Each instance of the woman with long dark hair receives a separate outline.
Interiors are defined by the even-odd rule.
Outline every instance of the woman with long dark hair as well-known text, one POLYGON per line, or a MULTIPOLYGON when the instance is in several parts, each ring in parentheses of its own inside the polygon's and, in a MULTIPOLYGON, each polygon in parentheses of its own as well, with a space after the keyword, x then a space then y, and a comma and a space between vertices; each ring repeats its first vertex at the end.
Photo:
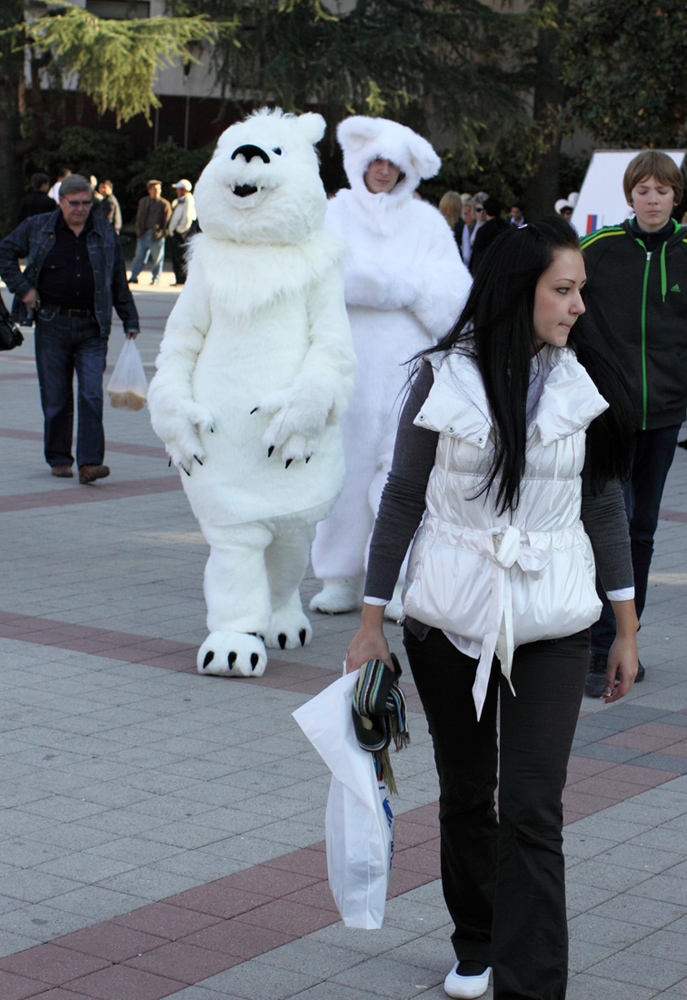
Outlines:
POLYGON ((361 629, 347 652, 348 671, 375 657, 392 666, 382 626, 384 608, 409 543, 414 536, 404 603, 404 643, 432 735, 440 784, 441 869, 444 894, 455 928, 452 939, 457 961, 443 983, 447 994, 458 999, 482 996, 493 968, 494 1000, 564 1000, 567 977, 567 934, 562 843, 562 792, 588 664, 590 626, 601 610, 595 587, 596 570, 612 601, 619 629, 609 660, 604 700, 614 702, 629 690, 637 670, 636 617, 627 525, 619 482, 629 463, 630 404, 615 365, 584 331, 584 266, 576 234, 566 222, 552 217, 502 234, 492 245, 458 323, 449 335, 421 358, 401 419, 394 458, 371 545, 361 629), (498 771, 499 816, 494 812, 498 771), (500 700, 500 740, 495 725, 500 700))

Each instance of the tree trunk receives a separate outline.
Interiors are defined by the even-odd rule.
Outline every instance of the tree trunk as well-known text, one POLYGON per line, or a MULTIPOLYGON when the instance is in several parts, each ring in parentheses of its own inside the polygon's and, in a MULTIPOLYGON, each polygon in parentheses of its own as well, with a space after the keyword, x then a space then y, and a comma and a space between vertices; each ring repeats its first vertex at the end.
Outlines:
MULTIPOLYGON (((4 236, 11 230, 16 222, 21 201, 24 193, 22 120, 24 113, 24 54, 23 49, 13 53, 11 41, 4 39, 0 43, 0 150, 0 189, 3 195, 0 205, 0 233, 4 236)), ((24 0, 4 0, 0 6, 0 28, 8 28, 22 22, 24 15, 24 0)))
MULTIPOLYGON (((561 79, 561 71, 557 56, 559 33, 557 28, 539 29, 536 50, 536 71, 533 116, 550 134, 550 142, 536 172, 528 181, 525 198, 527 217, 534 220, 542 216, 554 213, 554 203, 561 195, 559 188, 561 131, 558 123, 559 113, 565 101, 565 87, 561 79)), ((561 15, 567 11, 569 0, 558 0, 557 8, 561 15)), ((538 6, 543 6, 539 0, 538 6)))

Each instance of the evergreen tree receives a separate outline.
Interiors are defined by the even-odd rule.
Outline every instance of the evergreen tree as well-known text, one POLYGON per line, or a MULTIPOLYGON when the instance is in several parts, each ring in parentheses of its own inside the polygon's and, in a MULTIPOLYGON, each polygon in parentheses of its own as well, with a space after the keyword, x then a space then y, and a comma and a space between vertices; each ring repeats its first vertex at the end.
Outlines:
POLYGON ((526 30, 520 16, 495 10, 476 0, 357 0, 346 13, 331 14, 336 0, 169 0, 168 9, 179 16, 201 11, 214 21, 236 24, 235 35, 220 37, 214 51, 215 73, 226 97, 236 101, 271 101, 289 111, 301 112, 315 108, 323 113, 328 123, 323 174, 327 180, 327 158, 335 149, 334 126, 349 114, 383 115, 399 120, 428 136, 430 126, 445 133, 447 146, 454 146, 454 164, 465 171, 475 168, 479 146, 526 117, 518 94, 523 77, 509 62, 514 37, 526 30))
POLYGON ((563 59, 564 77, 572 92, 568 105, 569 121, 589 130, 600 143, 627 148, 681 148, 687 139, 687 91, 683 61, 687 37, 687 7, 683 0, 590 0, 586 4, 573 6, 563 41, 563 59))
MULTIPOLYGON (((5 232, 10 228, 24 189, 22 163, 23 155, 41 141, 41 109, 40 71, 46 72, 54 87, 70 77, 79 89, 93 100, 99 112, 114 111, 120 123, 141 112, 148 117, 151 109, 160 105, 153 88, 157 71, 166 63, 179 56, 192 61, 196 58, 189 52, 188 43, 215 40, 221 28, 202 17, 159 17, 136 20, 101 19, 71 4, 50 2, 47 12, 38 17, 32 16, 28 0, 1 0, 0 14, 0 188, 3 192, 0 225, 5 232), (35 105, 29 114, 26 107, 25 60, 29 54, 35 105)), ((231 26, 222 25, 222 32, 231 34, 231 26)))

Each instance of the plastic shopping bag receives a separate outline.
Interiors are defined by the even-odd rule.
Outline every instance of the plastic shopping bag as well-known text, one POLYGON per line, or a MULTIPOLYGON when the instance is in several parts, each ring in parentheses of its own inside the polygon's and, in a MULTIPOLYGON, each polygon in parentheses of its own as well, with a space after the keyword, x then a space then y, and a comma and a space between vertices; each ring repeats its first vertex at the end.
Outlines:
POLYGON ((393 817, 385 787, 377 781, 372 754, 359 747, 354 730, 351 709, 353 693, 359 670, 342 677, 293 713, 294 718, 333 773, 325 818, 328 873, 330 888, 344 924, 350 927, 376 929, 382 926, 387 890, 393 855, 393 817))
POLYGON ((136 411, 144 407, 147 396, 147 382, 140 353, 133 339, 126 339, 107 387, 107 392, 110 398, 111 405, 116 408, 125 408, 136 411))

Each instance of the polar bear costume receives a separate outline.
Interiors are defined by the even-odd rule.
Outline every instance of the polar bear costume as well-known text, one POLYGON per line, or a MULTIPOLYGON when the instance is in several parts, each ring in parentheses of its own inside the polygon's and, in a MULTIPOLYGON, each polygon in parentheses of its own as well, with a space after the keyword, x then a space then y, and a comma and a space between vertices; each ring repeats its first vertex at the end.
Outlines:
POLYGON ((317 522, 328 514, 342 486, 344 465, 339 423, 353 387, 355 361, 343 296, 343 242, 322 229, 326 205, 314 144, 324 135, 325 121, 314 113, 298 117, 264 109, 225 130, 197 185, 195 201, 202 232, 192 240, 188 279, 169 318, 148 397, 153 427, 181 472, 184 489, 210 548, 204 580, 209 635, 198 652, 199 673, 261 676, 267 661, 265 646, 292 648, 310 641, 311 628, 298 596, 317 522))
MULTIPOLYGON (((367 547, 382 492, 391 465, 397 424, 408 375, 405 364, 413 355, 437 342, 453 325, 469 292, 471 279, 460 258, 452 232, 438 209, 412 196, 421 179, 435 176, 442 163, 429 143, 407 127, 389 120, 357 116, 342 121, 337 133, 350 186, 329 202, 325 227, 348 243, 351 252, 345 263, 345 295, 358 364, 353 398, 343 423, 347 481, 330 517, 318 526, 311 557, 315 574, 325 586, 311 601, 310 608, 332 614, 361 607, 367 547), (388 160, 403 172, 390 192, 375 194, 367 189, 364 176, 373 160, 388 160)), ((400 617, 402 581, 385 613, 391 618, 400 617)))

